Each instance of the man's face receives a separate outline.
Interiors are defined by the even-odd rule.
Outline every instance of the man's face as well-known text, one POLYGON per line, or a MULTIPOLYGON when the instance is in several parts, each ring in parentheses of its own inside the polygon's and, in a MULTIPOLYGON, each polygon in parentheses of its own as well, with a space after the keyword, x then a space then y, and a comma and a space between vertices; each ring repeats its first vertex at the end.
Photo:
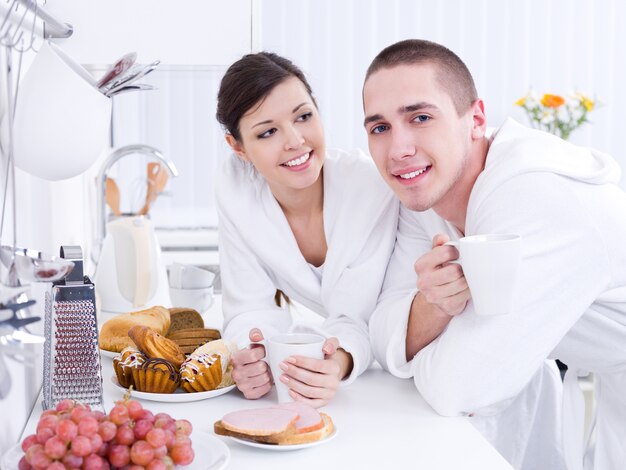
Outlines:
POLYGON ((405 206, 414 211, 424 211, 455 200, 455 184, 462 178, 470 152, 472 140, 472 110, 459 117, 451 97, 436 80, 435 67, 430 64, 412 64, 380 69, 367 79, 363 92, 365 119, 364 124, 368 137, 369 149, 380 173, 405 206))

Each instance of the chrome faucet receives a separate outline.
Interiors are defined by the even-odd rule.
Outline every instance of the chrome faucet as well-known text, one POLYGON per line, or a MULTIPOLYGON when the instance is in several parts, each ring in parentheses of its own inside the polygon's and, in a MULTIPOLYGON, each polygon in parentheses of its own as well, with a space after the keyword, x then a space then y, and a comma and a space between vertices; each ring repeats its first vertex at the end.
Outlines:
POLYGON ((99 256, 106 233, 105 189, 108 172, 114 163, 123 157, 132 154, 142 154, 153 158, 163 163, 170 177, 174 177, 178 176, 178 171, 172 161, 164 156, 160 151, 153 147, 141 144, 135 144, 118 148, 109 155, 104 162, 98 174, 96 183, 97 187, 97 239, 92 254, 92 260, 97 264, 99 256))

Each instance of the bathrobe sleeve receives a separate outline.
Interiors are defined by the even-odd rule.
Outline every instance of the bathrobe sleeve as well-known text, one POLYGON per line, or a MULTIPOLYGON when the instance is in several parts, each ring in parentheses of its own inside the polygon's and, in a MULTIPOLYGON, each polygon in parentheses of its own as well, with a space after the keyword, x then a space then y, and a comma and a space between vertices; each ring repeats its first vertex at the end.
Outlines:
POLYGON ((249 343, 249 332, 251 328, 256 327, 260 328, 266 338, 278 333, 283 333, 289 331, 292 321, 289 311, 275 305, 274 298, 276 290, 275 283, 264 268, 256 255, 250 249, 241 237, 219 196, 218 198, 220 268, 223 289, 222 296, 222 305, 224 317, 224 337, 235 341, 240 348, 246 347, 249 343))
POLYGON ((450 322, 445 332, 415 356, 411 368, 417 388, 428 403, 440 414, 453 416, 489 407, 496 413, 498 404, 502 404, 522 390, 536 371, 574 324, 610 284, 610 264, 603 237, 587 207, 580 199, 582 193, 574 186, 580 183, 550 172, 519 174, 469 204, 468 219, 473 222, 465 228, 468 234, 491 233, 516 233, 522 235, 522 260, 514 312, 506 315, 491 317, 476 316, 470 303, 464 312, 450 322))

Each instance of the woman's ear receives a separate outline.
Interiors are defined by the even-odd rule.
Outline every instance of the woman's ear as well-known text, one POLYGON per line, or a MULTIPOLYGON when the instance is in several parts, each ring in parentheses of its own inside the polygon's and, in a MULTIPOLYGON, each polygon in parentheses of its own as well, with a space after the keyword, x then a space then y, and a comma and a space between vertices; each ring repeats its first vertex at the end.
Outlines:
POLYGON ((228 144, 236 155, 240 158, 245 161, 249 161, 245 153, 243 145, 229 133, 225 134, 225 139, 228 144))

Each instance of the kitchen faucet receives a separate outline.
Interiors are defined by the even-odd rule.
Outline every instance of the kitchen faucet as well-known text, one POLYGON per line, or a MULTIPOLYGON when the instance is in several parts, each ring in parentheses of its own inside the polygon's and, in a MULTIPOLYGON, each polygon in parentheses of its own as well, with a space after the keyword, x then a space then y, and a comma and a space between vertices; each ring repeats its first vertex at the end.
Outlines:
POLYGON ((172 161, 164 156, 160 151, 151 146, 140 144, 134 144, 121 147, 113 151, 105 160, 98 174, 96 183, 97 187, 97 225, 96 229, 97 237, 96 242, 92 251, 92 260, 97 264, 99 256, 106 233, 105 193, 106 181, 108 173, 113 164, 123 157, 132 154, 143 154, 162 162, 170 177, 176 177, 178 174, 176 167, 172 161))

